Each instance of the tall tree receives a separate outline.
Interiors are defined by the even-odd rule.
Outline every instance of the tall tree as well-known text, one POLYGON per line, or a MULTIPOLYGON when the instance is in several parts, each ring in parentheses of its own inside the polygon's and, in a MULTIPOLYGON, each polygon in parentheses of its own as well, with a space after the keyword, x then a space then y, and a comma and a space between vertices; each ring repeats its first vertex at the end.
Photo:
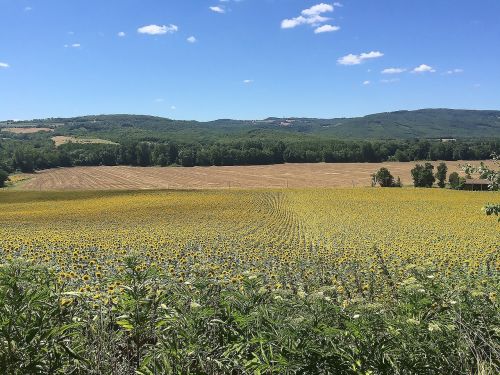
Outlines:
POLYGON ((440 188, 444 188, 446 186, 446 182, 447 173, 448 169, 446 163, 442 162, 438 165, 436 174, 435 176, 438 181, 438 185, 440 188))

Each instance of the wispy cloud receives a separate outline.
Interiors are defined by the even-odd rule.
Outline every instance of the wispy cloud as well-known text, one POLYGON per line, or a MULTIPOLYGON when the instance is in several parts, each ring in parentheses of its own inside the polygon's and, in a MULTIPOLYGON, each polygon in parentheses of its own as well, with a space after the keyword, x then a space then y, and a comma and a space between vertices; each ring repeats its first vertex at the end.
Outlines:
POLYGON ((24 11, 28 12, 33 10, 34 9, 30 6, 26 6, 24 9, 24 11))
POLYGON ((335 7, 340 5, 335 5, 320 3, 309 8, 302 10, 300 15, 296 17, 282 20, 281 25, 281 29, 289 29, 294 28, 301 25, 312 25, 315 29, 315 33, 317 34, 325 32, 329 32, 336 31, 340 29, 338 26, 326 25, 320 26, 324 23, 330 20, 330 18, 323 15, 325 13, 330 13, 334 11, 335 7))
POLYGON ((444 73, 444 74, 449 75, 455 74, 459 74, 464 72, 464 70, 459 68, 454 68, 456 69, 449 70, 444 73))
POLYGON ((187 41, 187 42, 191 43, 195 43, 197 42, 197 38, 195 36, 191 36, 186 39, 187 41))
POLYGON ((151 24, 153 25, 148 25, 138 28, 138 33, 142 34, 157 35, 172 34, 178 31, 178 27, 177 26, 172 24, 159 26, 160 25, 151 24))
POLYGON ((389 79, 383 79, 379 81, 382 83, 393 83, 398 82, 401 80, 398 78, 393 78, 389 79))
POLYGON ((371 83, 371 81, 369 80, 365 80, 365 82, 364 80, 362 84, 365 85, 370 85, 371 83))
POLYGON ((225 13, 225 9, 223 7, 217 6, 210 6, 209 9, 214 12, 217 13, 221 14, 225 13))
POLYGON ((366 53, 362 53, 358 55, 353 54, 349 54, 338 59, 337 62, 341 65, 358 65, 365 61, 366 60, 383 57, 384 55, 382 52, 378 51, 373 51, 366 53))
POLYGON ((81 44, 79 43, 75 43, 71 44, 65 44, 64 47, 67 48, 80 48, 81 46, 81 44))
POLYGON ((254 82, 253 80, 249 79, 245 79, 243 82, 243 83, 248 84, 250 84, 254 82))
POLYGON ((399 74, 407 71, 407 69, 403 68, 387 68, 381 71, 382 74, 399 74))
POLYGON ((4 68, 5 69, 10 67, 10 65, 4 62, 0 62, 0 68, 4 68))
POLYGON ((120 37, 125 37, 126 35, 126 33, 122 31, 121 31, 116 34, 120 37))
POLYGON ((412 70, 412 73, 429 73, 427 72, 433 73, 437 71, 432 67, 428 65, 424 64, 422 64, 412 70))
POLYGON ((328 24, 316 28, 314 31, 315 34, 330 32, 334 32, 340 30, 340 28, 339 26, 335 26, 329 25, 328 24))

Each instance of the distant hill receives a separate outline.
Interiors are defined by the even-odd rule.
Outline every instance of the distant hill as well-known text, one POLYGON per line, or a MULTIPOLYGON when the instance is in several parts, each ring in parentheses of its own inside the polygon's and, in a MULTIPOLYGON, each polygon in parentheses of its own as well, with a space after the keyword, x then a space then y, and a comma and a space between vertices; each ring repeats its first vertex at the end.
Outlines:
POLYGON ((464 139, 500 137, 500 111, 484 110, 424 109, 413 111, 401 111, 373 114, 362 117, 325 119, 311 118, 271 118, 255 121, 223 119, 209 122, 183 121, 151 116, 133 115, 103 115, 68 118, 56 118, 18 122, 0 121, 0 127, 16 127, 31 126, 55 128, 59 134, 76 135, 89 135, 96 133, 109 139, 115 140, 125 133, 143 138, 147 136, 163 138, 166 134, 170 138, 203 140, 213 138, 229 137, 234 138, 274 134, 294 138, 301 135, 348 139, 376 139, 451 138, 464 139))

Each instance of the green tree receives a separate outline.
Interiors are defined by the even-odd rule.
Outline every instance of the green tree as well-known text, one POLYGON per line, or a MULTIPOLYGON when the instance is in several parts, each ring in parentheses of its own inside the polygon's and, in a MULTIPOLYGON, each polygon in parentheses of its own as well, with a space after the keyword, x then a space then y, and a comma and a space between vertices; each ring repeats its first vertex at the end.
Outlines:
POLYGON ((446 163, 442 162, 438 165, 437 170, 435 176, 438 181, 438 185, 440 188, 444 188, 446 184, 446 178, 448 169, 446 163))
POLYGON ((379 169, 375 175, 375 181, 382 187, 392 187, 395 185, 394 182, 394 178, 388 169, 383 167, 379 169))
POLYGON ((460 188, 460 178, 458 173, 456 172, 454 172, 449 175, 449 183, 451 188, 457 190, 461 189, 460 188))
POLYGON ((5 182, 9 179, 8 177, 8 173, 1 169, 0 170, 0 188, 4 187, 5 186, 5 182))
POLYGON ((435 181, 435 178, 433 172, 434 166, 430 163, 425 163, 425 165, 418 164, 411 170, 411 174, 414 182, 414 187, 424 187, 431 188, 435 181))

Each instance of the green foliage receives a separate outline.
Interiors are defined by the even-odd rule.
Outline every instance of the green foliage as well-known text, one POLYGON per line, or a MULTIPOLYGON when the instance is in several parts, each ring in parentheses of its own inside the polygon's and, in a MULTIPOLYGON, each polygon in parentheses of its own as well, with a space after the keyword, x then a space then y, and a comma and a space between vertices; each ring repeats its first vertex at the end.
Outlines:
POLYGON ((66 301, 68 297, 58 285, 52 273, 46 269, 30 266, 23 262, 0 267, 0 374, 66 374, 65 369, 76 365, 80 357, 70 347, 75 331, 79 325, 72 308, 67 306, 66 301))
MULTIPOLYGON (((470 175, 477 174, 479 178, 489 180, 489 190, 496 191, 500 189, 500 169, 496 170, 489 167, 482 162, 479 166, 473 166, 469 164, 462 166, 462 169, 466 175, 470 175)), ((491 156, 493 165, 498 168, 500 168, 500 156, 494 152, 491 156)))
MULTIPOLYGON (((489 185, 489 189, 492 191, 496 191, 500 190, 500 170, 491 169, 482 162, 479 167, 471 166, 473 165, 468 164, 462 167, 462 168, 466 174, 471 174, 475 173, 479 174, 480 178, 486 179, 490 182, 489 185)), ((493 215, 499 216, 500 212, 500 204, 492 204, 490 203, 483 207, 483 209, 488 216, 493 215)), ((496 167, 500 167, 500 156, 494 152, 492 155, 492 162, 496 167)))
MULTIPOLYGON (((239 138, 243 135, 272 133, 281 135, 281 139, 293 135, 311 135, 321 137, 352 139, 409 139, 424 138, 428 139, 481 138, 498 137, 500 130, 500 111, 486 111, 435 109, 425 109, 414 111, 401 111, 373 114, 364 117, 323 119, 313 118, 271 118, 248 121, 224 119, 209 122, 181 121, 158 117, 130 115, 104 115, 36 120, 13 124, 4 122, 0 126, 25 126, 54 127, 59 133, 86 136, 90 131, 105 134, 128 133, 142 139, 145 135, 161 137, 166 134, 170 137, 174 136, 178 140, 188 138, 202 143, 208 139, 239 138)), ((120 137, 111 139, 120 142, 120 137)))
POLYGON ((448 169, 446 163, 442 162, 438 165, 437 170, 435 176, 438 181, 438 185, 440 188, 444 188, 446 185, 446 178, 448 169))
POLYGON ((461 189, 460 182, 460 177, 458 173, 456 172, 452 172, 449 176, 449 182, 451 189, 459 190, 461 189))
POLYGON ((348 297, 330 282, 277 287, 258 274, 248 274, 236 284, 213 281, 201 273, 184 283, 175 282, 158 270, 143 268, 136 257, 124 260, 124 270, 111 280, 117 288, 105 298, 65 289, 48 270, 21 263, 6 264, 0 268, 0 371, 7 374, 160 374, 328 374, 416 374, 457 374, 472 373, 496 374, 500 369, 500 317, 496 297, 500 285, 498 273, 488 266, 470 274, 458 269, 446 275, 435 273, 433 269, 408 265, 401 282, 395 283, 392 274, 356 292, 354 287, 348 297))
MULTIPOLYGON (((25 172, 63 166, 130 165, 136 166, 169 165, 201 166, 220 165, 259 165, 283 163, 326 162, 367 162, 429 160, 480 160, 488 158, 492 152, 500 152, 498 133, 493 131, 499 122, 492 112, 470 111, 460 112, 460 116, 452 111, 431 110, 372 115, 356 119, 308 119, 304 118, 284 119, 272 118, 260 121, 219 120, 205 123, 193 121, 176 121, 158 117, 125 115, 93 116, 36 120, 20 123, 15 126, 36 126, 53 128, 54 132, 45 132, 30 134, 16 134, 3 132, 0 141, 0 168, 9 171, 20 170, 25 172), (62 145, 56 148, 51 137, 60 135, 86 139, 93 138, 109 140, 117 144, 83 144, 75 142, 62 145), (496 121, 484 134, 470 130, 479 118, 485 124, 496 121), (452 133, 459 128, 458 123, 462 123, 463 127, 458 133, 463 133, 462 138, 444 142, 440 138, 460 137, 452 133), (491 137, 470 139, 470 134, 480 137, 491 137), (427 129, 427 124, 432 124, 431 129, 427 129)), ((0 127, 13 125, 7 122, 0 122, 0 127)))
POLYGON ((9 174, 5 171, 1 169, 0 170, 0 188, 4 187, 5 186, 5 182, 8 181, 9 177, 9 174))
MULTIPOLYGON (((500 204, 488 204, 483 208, 486 214, 486 215, 490 216, 491 215, 500 216, 500 208, 500 204)), ((500 222, 500 217, 498 218, 499 222, 500 222)))
POLYGON ((379 184, 382 187, 392 187, 396 186, 394 179, 394 178, 388 169, 383 167, 384 168, 380 168, 374 176, 374 182, 379 184))
POLYGON ((433 173, 434 166, 430 163, 425 163, 425 165, 418 164, 411 170, 411 174, 414 182, 414 187, 423 187, 430 188, 434 184, 435 180, 433 173))

